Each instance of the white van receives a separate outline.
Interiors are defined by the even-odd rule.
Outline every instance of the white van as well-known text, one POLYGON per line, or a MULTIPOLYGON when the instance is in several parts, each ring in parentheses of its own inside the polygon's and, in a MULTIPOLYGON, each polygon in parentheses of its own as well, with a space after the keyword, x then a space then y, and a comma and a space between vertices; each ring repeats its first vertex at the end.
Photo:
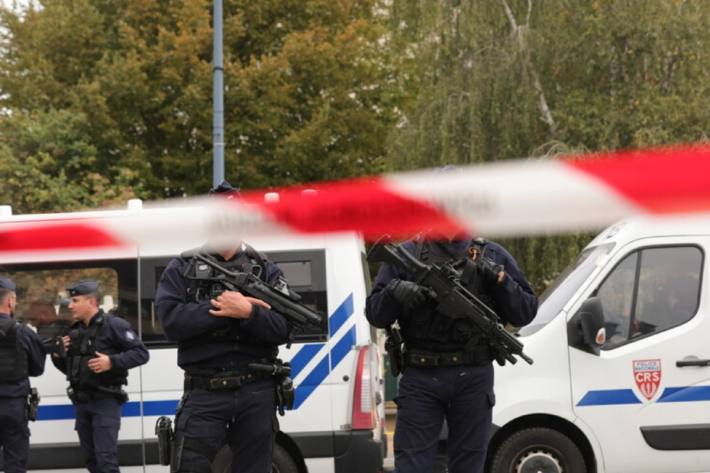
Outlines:
MULTIPOLYGON (((299 334, 290 348, 280 347, 280 358, 292 363, 292 377, 297 388, 294 408, 279 418, 281 430, 277 435, 274 457, 274 471, 285 473, 373 473, 381 471, 385 447, 382 369, 377 332, 371 329, 364 315, 364 302, 370 286, 362 240, 352 233, 301 237, 262 238, 248 242, 281 266, 292 288, 302 296, 302 302, 326 315, 320 328, 299 334)), ((158 463, 155 421, 161 415, 173 416, 182 392, 183 373, 177 366, 176 344, 166 341, 153 302, 157 282, 170 259, 190 247, 176 247, 167 236, 153 244, 121 250, 91 251, 40 251, 22 254, 2 253, 0 274, 11 276, 18 285, 17 318, 33 324, 44 339, 58 334, 68 322, 69 316, 62 302, 67 284, 78 279, 91 278, 101 281, 104 310, 114 310, 132 324, 150 350, 150 362, 130 371, 127 389, 131 400, 123 406, 118 453, 123 472, 144 470, 169 471, 158 463)), ((45 375, 31 380, 41 397, 37 422, 30 423, 31 435, 30 470, 85 468, 74 426, 74 410, 65 392, 67 381, 48 359, 45 375)), ((5 216, 0 219, 0 226, 23 222, 64 222, 75 224, 84 220, 118 222, 127 210, 57 214, 5 216)), ((228 471, 231 457, 226 450, 219 453, 212 469, 220 473, 228 471)), ((148 218, 159 218, 160 209, 133 209, 129 212, 144 212, 148 218)), ((191 247, 200 246, 203 242, 193 241, 191 247)))
POLYGON ((643 218, 612 225, 593 240, 573 265, 566 269, 542 297, 537 319, 518 333, 528 355, 535 359, 532 366, 523 363, 496 369, 496 404, 494 408, 494 430, 489 449, 488 471, 496 473, 529 472, 562 473, 627 473, 710 472, 710 315, 709 270, 705 257, 710 251, 710 217, 681 217, 664 219, 643 218))

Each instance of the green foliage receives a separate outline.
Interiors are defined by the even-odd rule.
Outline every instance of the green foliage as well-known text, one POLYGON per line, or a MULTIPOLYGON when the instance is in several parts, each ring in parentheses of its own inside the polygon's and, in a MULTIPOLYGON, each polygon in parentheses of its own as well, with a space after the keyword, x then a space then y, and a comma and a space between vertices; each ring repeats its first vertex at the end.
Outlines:
POLYGON ((83 133, 83 129, 88 125, 86 117, 79 114, 52 110, 43 113, 29 114, 13 114, 12 119, 2 120, 3 139, 0 143, 0 180, 3 184, 0 188, 0 201, 12 203, 14 213, 44 212, 75 208, 88 208, 123 203, 134 195, 129 184, 137 179, 130 169, 121 169, 113 183, 92 169, 97 160, 95 148, 83 133))
POLYGON ((279 53, 261 61, 252 61, 249 65, 226 68, 227 77, 241 80, 235 85, 230 81, 226 108, 241 111, 230 127, 228 148, 241 163, 250 164, 237 169, 239 181, 261 186, 340 178, 374 172, 381 167, 386 137, 394 117, 392 111, 393 101, 386 90, 386 74, 393 74, 381 63, 384 52, 376 41, 383 32, 362 19, 350 23, 336 34, 323 27, 289 35, 279 53), (268 156, 261 156, 265 148, 271 150, 268 156))
MULTIPOLYGON (((389 27, 398 50, 407 52, 401 62, 402 80, 411 88, 399 123, 390 136, 388 146, 391 169, 406 169, 537 156, 557 156, 564 153, 639 147, 706 140, 710 124, 710 83, 707 79, 710 62, 710 11, 704 1, 682 0, 653 0, 642 2, 626 0, 559 0, 555 1, 497 0, 418 1, 393 0, 389 27)), ((590 239, 588 235, 509 240, 505 242, 540 292, 590 239)))
POLYGON ((390 26, 400 49, 413 52, 408 70, 417 89, 406 106, 401 126, 393 132, 389 148, 393 166, 410 168, 450 163, 468 163, 538 155, 554 142, 556 151, 621 149, 706 139, 710 123, 708 71, 710 35, 710 12, 701 1, 648 1, 640 8, 638 1, 595 1, 577 0, 528 2, 520 0, 475 0, 452 2, 394 0, 390 26), (539 105, 542 96, 548 104, 553 125, 547 123, 539 105), (512 24, 506 13, 506 3, 516 24, 512 24))
MULTIPOLYGON (((160 1, 142 0, 45 0, 19 15, 0 7, 0 31, 5 30, 0 49, 0 129, 5 145, 3 164, 29 169, 36 165, 39 173, 51 172, 47 185, 74 186, 88 185, 85 174, 91 172, 100 175, 105 184, 145 198, 204 193, 211 183, 212 135, 212 55, 211 0, 160 1), (27 114, 42 127, 58 112, 70 117, 75 146, 90 145, 91 152, 73 154, 72 162, 58 144, 38 158, 10 136, 27 114)), ((391 124, 396 95, 389 90, 388 79, 396 74, 387 64, 388 46, 380 41, 386 30, 373 12, 376 0, 273 0, 257 2, 236 0, 224 1, 226 177, 242 187, 270 186, 366 173, 382 167, 386 137, 391 124)), ((39 199, 37 210, 51 208, 66 210, 95 201, 39 199)), ((43 139, 42 133, 60 133, 55 129, 27 135, 27 139, 43 139)), ((40 148, 39 143, 31 143, 28 148, 40 148)))

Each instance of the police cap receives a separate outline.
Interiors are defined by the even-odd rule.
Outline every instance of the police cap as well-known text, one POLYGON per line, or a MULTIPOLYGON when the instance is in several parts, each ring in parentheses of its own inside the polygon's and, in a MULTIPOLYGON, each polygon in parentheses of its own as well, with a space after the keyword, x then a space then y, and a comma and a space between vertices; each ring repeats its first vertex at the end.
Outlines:
POLYGON ((16 287, 15 283, 9 278, 7 277, 0 277, 0 289, 4 289, 12 291, 16 291, 16 287))
POLYGON ((223 180, 220 184, 210 189, 209 193, 210 195, 215 194, 220 194, 227 195, 230 197, 238 197, 240 194, 239 189, 234 187, 227 181, 223 180))
POLYGON ((93 294, 97 292, 99 286, 97 282, 92 280, 84 280, 76 283, 66 288, 67 291, 70 297, 81 295, 93 294))

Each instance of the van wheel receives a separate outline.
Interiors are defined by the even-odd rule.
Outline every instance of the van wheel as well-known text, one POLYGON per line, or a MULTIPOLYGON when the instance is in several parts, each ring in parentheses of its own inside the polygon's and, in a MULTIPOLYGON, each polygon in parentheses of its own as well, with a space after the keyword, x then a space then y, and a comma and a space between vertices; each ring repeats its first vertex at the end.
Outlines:
POLYGON ((565 435, 555 430, 547 428, 528 428, 514 434, 505 440, 493 454, 490 473, 586 473, 587 469, 581 452, 574 442, 565 435))
MULTIPOLYGON (((284 448, 276 443, 273 450, 272 466, 271 473, 300 473, 294 460, 284 448)), ((231 450, 228 446, 224 446, 217 454, 212 464, 212 473, 231 473, 231 450)))

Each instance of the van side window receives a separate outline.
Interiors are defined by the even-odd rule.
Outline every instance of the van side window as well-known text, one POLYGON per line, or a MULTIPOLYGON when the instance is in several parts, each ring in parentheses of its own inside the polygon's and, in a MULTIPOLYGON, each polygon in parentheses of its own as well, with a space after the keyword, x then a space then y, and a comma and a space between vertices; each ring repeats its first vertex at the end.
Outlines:
POLYGON ((677 326, 686 322, 694 316, 698 309, 703 258, 703 252, 697 247, 689 246, 647 248, 636 251, 624 258, 608 276, 596 292, 602 303, 607 333, 607 342, 604 348, 609 349, 626 343, 632 340, 677 326))
POLYGON ((604 315, 608 344, 617 344, 628 339, 633 298, 635 277, 638 257, 638 253, 632 253, 621 262, 607 278, 598 290, 597 294, 601 301, 604 315))
POLYGON ((28 324, 35 329, 42 339, 48 339, 63 334, 73 322, 68 307, 69 298, 65 288, 71 284, 83 279, 92 279, 99 282, 101 295, 100 306, 104 311, 119 315, 129 321, 134 328, 138 329, 137 320, 135 261, 127 260, 95 261, 44 264, 38 263, 9 265, 2 267, 0 272, 6 274, 14 280, 18 288, 18 304, 14 315, 17 320, 28 324))

